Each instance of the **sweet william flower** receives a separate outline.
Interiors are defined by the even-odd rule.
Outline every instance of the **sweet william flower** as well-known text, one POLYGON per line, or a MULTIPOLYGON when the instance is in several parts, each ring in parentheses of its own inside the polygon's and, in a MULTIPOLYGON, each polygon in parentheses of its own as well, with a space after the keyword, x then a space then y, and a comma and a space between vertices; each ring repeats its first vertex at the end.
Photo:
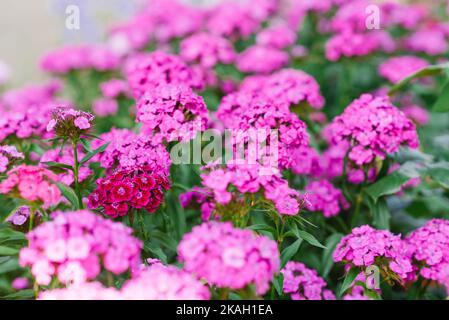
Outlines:
POLYGON ((243 230, 234 228, 231 223, 208 222, 193 228, 191 233, 185 235, 178 246, 179 260, 184 263, 184 269, 195 274, 209 283, 221 288, 242 289, 249 285, 254 284, 258 295, 264 294, 269 288, 269 284, 275 273, 279 271, 280 261, 277 246, 274 241, 262 236, 256 236, 251 230, 243 230))
POLYGON ((94 117, 92 114, 82 111, 75 110, 70 108, 59 107, 54 109, 52 114, 52 118, 47 126, 47 131, 53 133, 57 137, 73 140, 77 140, 84 135, 88 134, 90 128, 91 128, 94 117))

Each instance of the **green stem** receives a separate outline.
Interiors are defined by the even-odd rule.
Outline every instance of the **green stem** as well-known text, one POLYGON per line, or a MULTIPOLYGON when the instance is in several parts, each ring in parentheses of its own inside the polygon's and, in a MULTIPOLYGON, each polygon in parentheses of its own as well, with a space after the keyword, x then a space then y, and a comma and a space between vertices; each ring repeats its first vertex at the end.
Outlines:
POLYGON ((356 224, 358 220, 360 213, 361 206, 363 202, 363 194, 364 190, 362 189, 356 199, 354 214, 352 217, 351 223, 351 227, 355 227, 356 224))
POLYGON ((75 192, 77 196, 78 200, 78 204, 80 209, 83 209, 83 204, 81 192, 79 182, 79 171, 80 165, 78 160, 78 156, 77 141, 75 141, 71 144, 73 145, 74 161, 74 180, 75 192))

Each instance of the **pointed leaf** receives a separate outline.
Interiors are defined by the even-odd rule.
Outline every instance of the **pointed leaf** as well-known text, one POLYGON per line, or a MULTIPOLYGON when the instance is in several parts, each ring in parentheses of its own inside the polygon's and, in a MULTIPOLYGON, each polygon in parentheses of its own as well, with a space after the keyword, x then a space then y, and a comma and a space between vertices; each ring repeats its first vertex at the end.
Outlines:
POLYGON ((298 233, 300 237, 301 238, 313 246, 325 249, 327 248, 322 244, 311 234, 307 232, 302 230, 298 230, 298 233))
POLYGON ((63 195, 72 205, 75 209, 79 209, 78 198, 73 189, 62 183, 57 183, 57 185, 59 189, 63 195))
POLYGON ((98 148, 86 154, 82 160, 80 162, 80 166, 81 166, 87 162, 91 159, 96 155, 99 153, 104 152, 106 148, 107 148, 110 143, 109 141, 108 143, 104 144, 98 148))
POLYGON ((297 239, 297 240, 284 249, 281 254, 281 263, 282 267, 297 253, 303 240, 301 239, 297 239))
POLYGON ((340 295, 342 295, 349 289, 356 278, 360 272, 360 271, 358 268, 352 267, 346 275, 342 285, 340 289, 340 295))

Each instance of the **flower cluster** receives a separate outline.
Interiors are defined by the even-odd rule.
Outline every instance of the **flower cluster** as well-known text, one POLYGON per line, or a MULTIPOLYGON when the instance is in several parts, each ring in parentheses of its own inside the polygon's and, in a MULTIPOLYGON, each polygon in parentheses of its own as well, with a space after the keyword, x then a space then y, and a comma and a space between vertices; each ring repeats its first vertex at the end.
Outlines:
POLYGON ((240 89, 242 91, 246 91, 255 92, 264 96, 277 103, 284 103, 288 105, 294 106, 304 102, 308 104, 313 108, 320 109, 324 106, 324 99, 320 92, 319 86, 316 80, 311 76, 301 70, 289 69, 283 69, 269 76, 247 77, 242 83, 240 89))
MULTIPOLYGON (((25 224, 28 220, 31 215, 31 210, 29 206, 21 206, 9 216, 5 221, 9 222, 15 226, 21 226, 25 224)), ((34 215, 39 215, 40 213, 35 211, 34 215)))
POLYGON ((296 41, 297 36, 293 30, 287 26, 282 24, 280 25, 275 25, 263 30, 257 34, 256 41, 258 45, 280 49, 282 49, 293 45, 296 41))
POLYGON ((358 99, 351 103, 345 110, 343 114, 334 118, 330 129, 333 135, 333 142, 337 143, 343 140, 351 141, 352 145, 348 158, 358 165, 370 164, 377 157, 383 159, 389 154, 395 153, 401 145, 407 145, 413 148, 417 148, 419 144, 416 128, 412 121, 409 119, 391 103, 388 97, 378 97, 376 98, 369 94, 364 94, 358 99))
POLYGON ((390 232, 385 230, 377 230, 367 225, 352 229, 352 233, 341 239, 334 252, 333 256, 335 262, 341 262, 358 267, 365 267, 373 265, 386 268, 398 276, 396 280, 400 281, 413 280, 415 271, 409 254, 407 254, 407 248, 406 244, 399 235, 394 235, 390 232))
POLYGON ((113 70, 118 68, 120 61, 119 57, 106 47, 93 45, 81 45, 77 46, 68 46, 56 49, 43 56, 40 63, 41 68, 45 71, 57 74, 64 74, 73 70, 92 69, 102 72, 113 70))
POLYGON ((39 285, 49 285, 55 276, 63 284, 73 283, 78 284, 97 277, 102 270, 102 266, 106 270, 115 274, 120 274, 137 267, 140 262, 140 251, 142 246, 141 242, 132 236, 132 230, 122 224, 113 222, 102 218, 89 211, 61 212, 52 213, 52 221, 43 223, 27 235, 29 245, 20 251, 20 266, 31 266, 31 272, 39 285))
POLYGON ((122 298, 126 300, 207 300, 211 297, 208 288, 190 274, 175 267, 169 266, 164 266, 160 264, 154 264, 142 272, 136 277, 126 282, 121 291, 122 298))
POLYGON ((92 148, 96 149, 101 146, 104 142, 110 142, 105 150, 95 158, 99 161, 102 167, 111 171, 115 169, 120 170, 125 169, 125 170, 143 166, 150 168, 152 172, 157 172, 168 177, 170 166, 170 157, 164 146, 155 142, 151 136, 141 134, 137 134, 127 129, 114 129, 101 135, 100 139, 92 141, 92 148))
POLYGON ((128 83, 135 97, 139 99, 145 92, 154 90, 154 88, 160 85, 167 85, 184 86, 196 89, 200 89, 204 86, 203 81, 199 74, 187 65, 178 57, 174 55, 165 53, 161 51, 157 51, 147 54, 139 54, 131 57, 125 66, 125 72, 128 83))
POLYGON ((257 73, 266 74, 278 70, 286 65, 289 61, 289 57, 287 53, 281 50, 269 47, 257 45, 253 45, 255 46, 250 47, 240 54, 237 58, 236 65, 239 70, 246 73, 257 73))
POLYGON ((131 94, 127 84, 126 81, 119 79, 112 79, 107 81, 100 84, 100 89, 104 97, 112 99, 115 98, 119 97, 121 95, 128 96, 131 94))
POLYGON ((67 288, 44 291, 39 295, 39 299, 44 300, 207 300, 211 297, 208 288, 201 283, 188 273, 173 267, 167 267, 160 265, 154 265, 141 272, 135 277, 125 282, 120 291, 114 288, 107 288, 98 282, 88 282, 76 283, 67 288))
POLYGON ((425 278, 435 280, 441 283, 445 284, 445 269, 449 267, 449 220, 438 219, 434 219, 429 221, 423 226, 414 231, 406 237, 406 242, 409 248, 408 248, 412 256, 418 263, 423 265, 419 273, 425 278))
POLYGON ((70 103, 57 99, 55 96, 61 88, 61 84, 57 81, 53 81, 43 85, 30 85, 17 89, 5 92, 0 98, 0 142, 6 139, 14 136, 20 139, 25 139, 33 137, 47 138, 46 126, 51 117, 51 112, 54 107, 59 105, 70 105, 70 103))
POLYGON ((324 289, 327 284, 321 277, 319 277, 316 271, 308 268, 302 263, 289 261, 281 271, 284 277, 283 290, 285 293, 290 294, 293 300, 335 300, 335 296, 330 290, 324 289))
POLYGON ((189 87, 173 85, 155 87, 151 93, 145 95, 140 98, 137 104, 137 121, 144 123, 143 133, 153 134, 158 141, 188 141, 195 137, 197 132, 205 130, 209 121, 207 108, 202 97, 194 93, 189 87))
POLYGON ((324 180, 313 181, 305 187, 306 197, 308 201, 309 205, 308 206, 311 211, 318 211, 322 212, 325 217, 330 217, 338 215, 341 209, 348 209, 349 205, 346 200, 341 191, 333 186, 328 180, 322 179, 324 180))
POLYGON ((168 178, 163 174, 152 172, 151 168, 147 166, 137 167, 138 168, 120 170, 105 178, 101 178, 97 180, 98 187, 89 195, 89 208, 94 209, 102 207, 105 214, 113 218, 121 216, 127 215, 131 209, 144 209, 151 213, 155 212, 163 200, 164 196, 164 190, 168 190, 169 186, 168 178))
POLYGON ((61 108, 53 109, 52 118, 47 125, 47 131, 52 133, 58 137, 76 140, 88 133, 89 129, 92 127, 92 123, 94 119, 93 115, 87 112, 76 110, 69 108, 61 108))
POLYGON ((257 144, 266 143, 266 148, 270 153, 274 152, 273 148, 277 148, 279 165, 280 168, 287 168, 291 166, 292 160, 291 154, 296 148, 300 148, 308 145, 309 139, 306 129, 306 125, 293 113, 289 111, 285 105, 280 105, 264 97, 258 97, 257 95, 243 91, 225 96, 220 105, 216 115, 219 120, 229 129, 233 129, 247 134, 237 135, 232 144, 239 145, 250 142, 257 144), (257 141, 250 136, 252 131, 257 132, 257 141), (274 129, 277 140, 273 140, 274 129))
POLYGON ((379 66, 379 74, 393 83, 397 83, 416 72, 425 67, 428 66, 428 62, 426 60, 413 56, 401 56, 388 59, 379 66))
POLYGON ((46 208, 58 204, 61 197, 61 193, 55 183, 59 181, 58 176, 46 169, 39 167, 27 165, 21 165, 8 171, 8 177, 0 183, 0 194, 8 194, 13 197, 18 197, 35 204, 41 204, 46 208))
POLYGON ((206 33, 198 33, 184 39, 180 45, 180 55, 186 62, 196 62, 205 68, 209 68, 214 67, 217 63, 228 64, 233 62, 235 58, 235 52, 230 42, 224 38, 216 35, 206 33))
POLYGON ((184 269, 202 278, 210 284, 223 288, 242 289, 251 284, 255 285, 257 294, 263 294, 269 289, 269 284, 275 273, 279 271, 280 261, 277 246, 274 241, 262 236, 257 236, 250 230, 235 229, 231 223, 208 222, 193 228, 191 233, 185 235, 178 247, 179 258, 184 264, 184 269))
POLYGON ((23 153, 17 151, 16 147, 14 146, 10 146, 6 145, 4 146, 0 146, 0 173, 4 173, 5 172, 15 164, 20 161, 24 159, 24 157, 23 153))
MULTIPOLYGON (((203 218, 209 219, 217 205, 221 206, 225 206, 235 202, 240 203, 239 207, 244 213, 244 208, 242 194, 256 194, 260 191, 263 191, 264 198, 274 204, 277 211, 283 215, 296 215, 300 211, 302 200, 299 192, 289 187, 287 181, 283 179, 280 174, 272 172, 272 167, 264 167, 257 164, 242 164, 235 162, 230 162, 224 166, 210 165, 204 168, 201 176, 203 186, 207 188, 205 193, 209 198, 207 204, 201 206, 203 218), (210 197, 211 193, 214 197, 210 197)), ((221 212, 222 210, 215 212, 219 215, 228 212, 221 212)), ((200 198, 199 205, 204 201, 200 198)))

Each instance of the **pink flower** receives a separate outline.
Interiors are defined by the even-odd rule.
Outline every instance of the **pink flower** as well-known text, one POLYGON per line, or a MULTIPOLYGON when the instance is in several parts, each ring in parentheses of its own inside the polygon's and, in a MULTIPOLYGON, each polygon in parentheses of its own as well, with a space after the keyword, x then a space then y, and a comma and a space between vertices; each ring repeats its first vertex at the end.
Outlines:
POLYGON ((401 56, 388 59, 379 66, 379 74, 393 83, 397 83, 416 72, 425 67, 428 66, 428 62, 425 60, 417 57, 411 56, 401 56))
POLYGON ((31 266, 31 273, 36 278, 36 282, 41 285, 48 285, 53 277, 57 277, 63 284, 72 282, 76 284, 95 278, 101 271, 100 263, 104 261, 103 267, 107 270, 117 274, 136 267, 140 262, 140 252, 142 244, 132 236, 132 230, 122 224, 106 220, 88 211, 77 211, 73 212, 54 212, 52 216, 53 220, 40 225, 27 235, 29 242, 28 246, 21 250, 19 261, 21 266, 31 266), (120 269, 111 267, 120 264, 120 269), (115 252, 120 252, 119 256, 115 252))
POLYGON ((263 236, 256 236, 251 230, 234 229, 230 223, 224 223, 210 222, 194 227, 191 233, 185 235, 178 247, 179 258, 184 264, 184 269, 195 274, 209 283, 222 288, 242 289, 251 284, 255 285, 257 294, 262 295, 269 289, 269 283, 279 268, 280 263, 278 250, 275 242, 263 236))
POLYGON ((280 69, 285 66, 288 62, 289 58, 288 54, 278 49, 271 48, 262 46, 255 45, 250 47, 241 53, 238 57, 236 63, 238 69, 243 72, 248 73, 260 73, 264 74, 273 72, 280 69))
POLYGON ((342 209, 348 209, 349 205, 345 198, 340 190, 336 188, 328 181, 323 179, 324 180, 314 181, 308 184, 305 188, 306 195, 309 202, 309 209, 312 211, 321 211, 325 217, 331 217, 339 214, 342 209))
POLYGON ((308 268, 302 263, 290 261, 286 265, 281 271, 284 277, 283 284, 283 292, 290 294, 293 300, 335 300, 335 296, 330 290, 324 289, 327 284, 321 277, 319 277, 316 271, 308 268))

